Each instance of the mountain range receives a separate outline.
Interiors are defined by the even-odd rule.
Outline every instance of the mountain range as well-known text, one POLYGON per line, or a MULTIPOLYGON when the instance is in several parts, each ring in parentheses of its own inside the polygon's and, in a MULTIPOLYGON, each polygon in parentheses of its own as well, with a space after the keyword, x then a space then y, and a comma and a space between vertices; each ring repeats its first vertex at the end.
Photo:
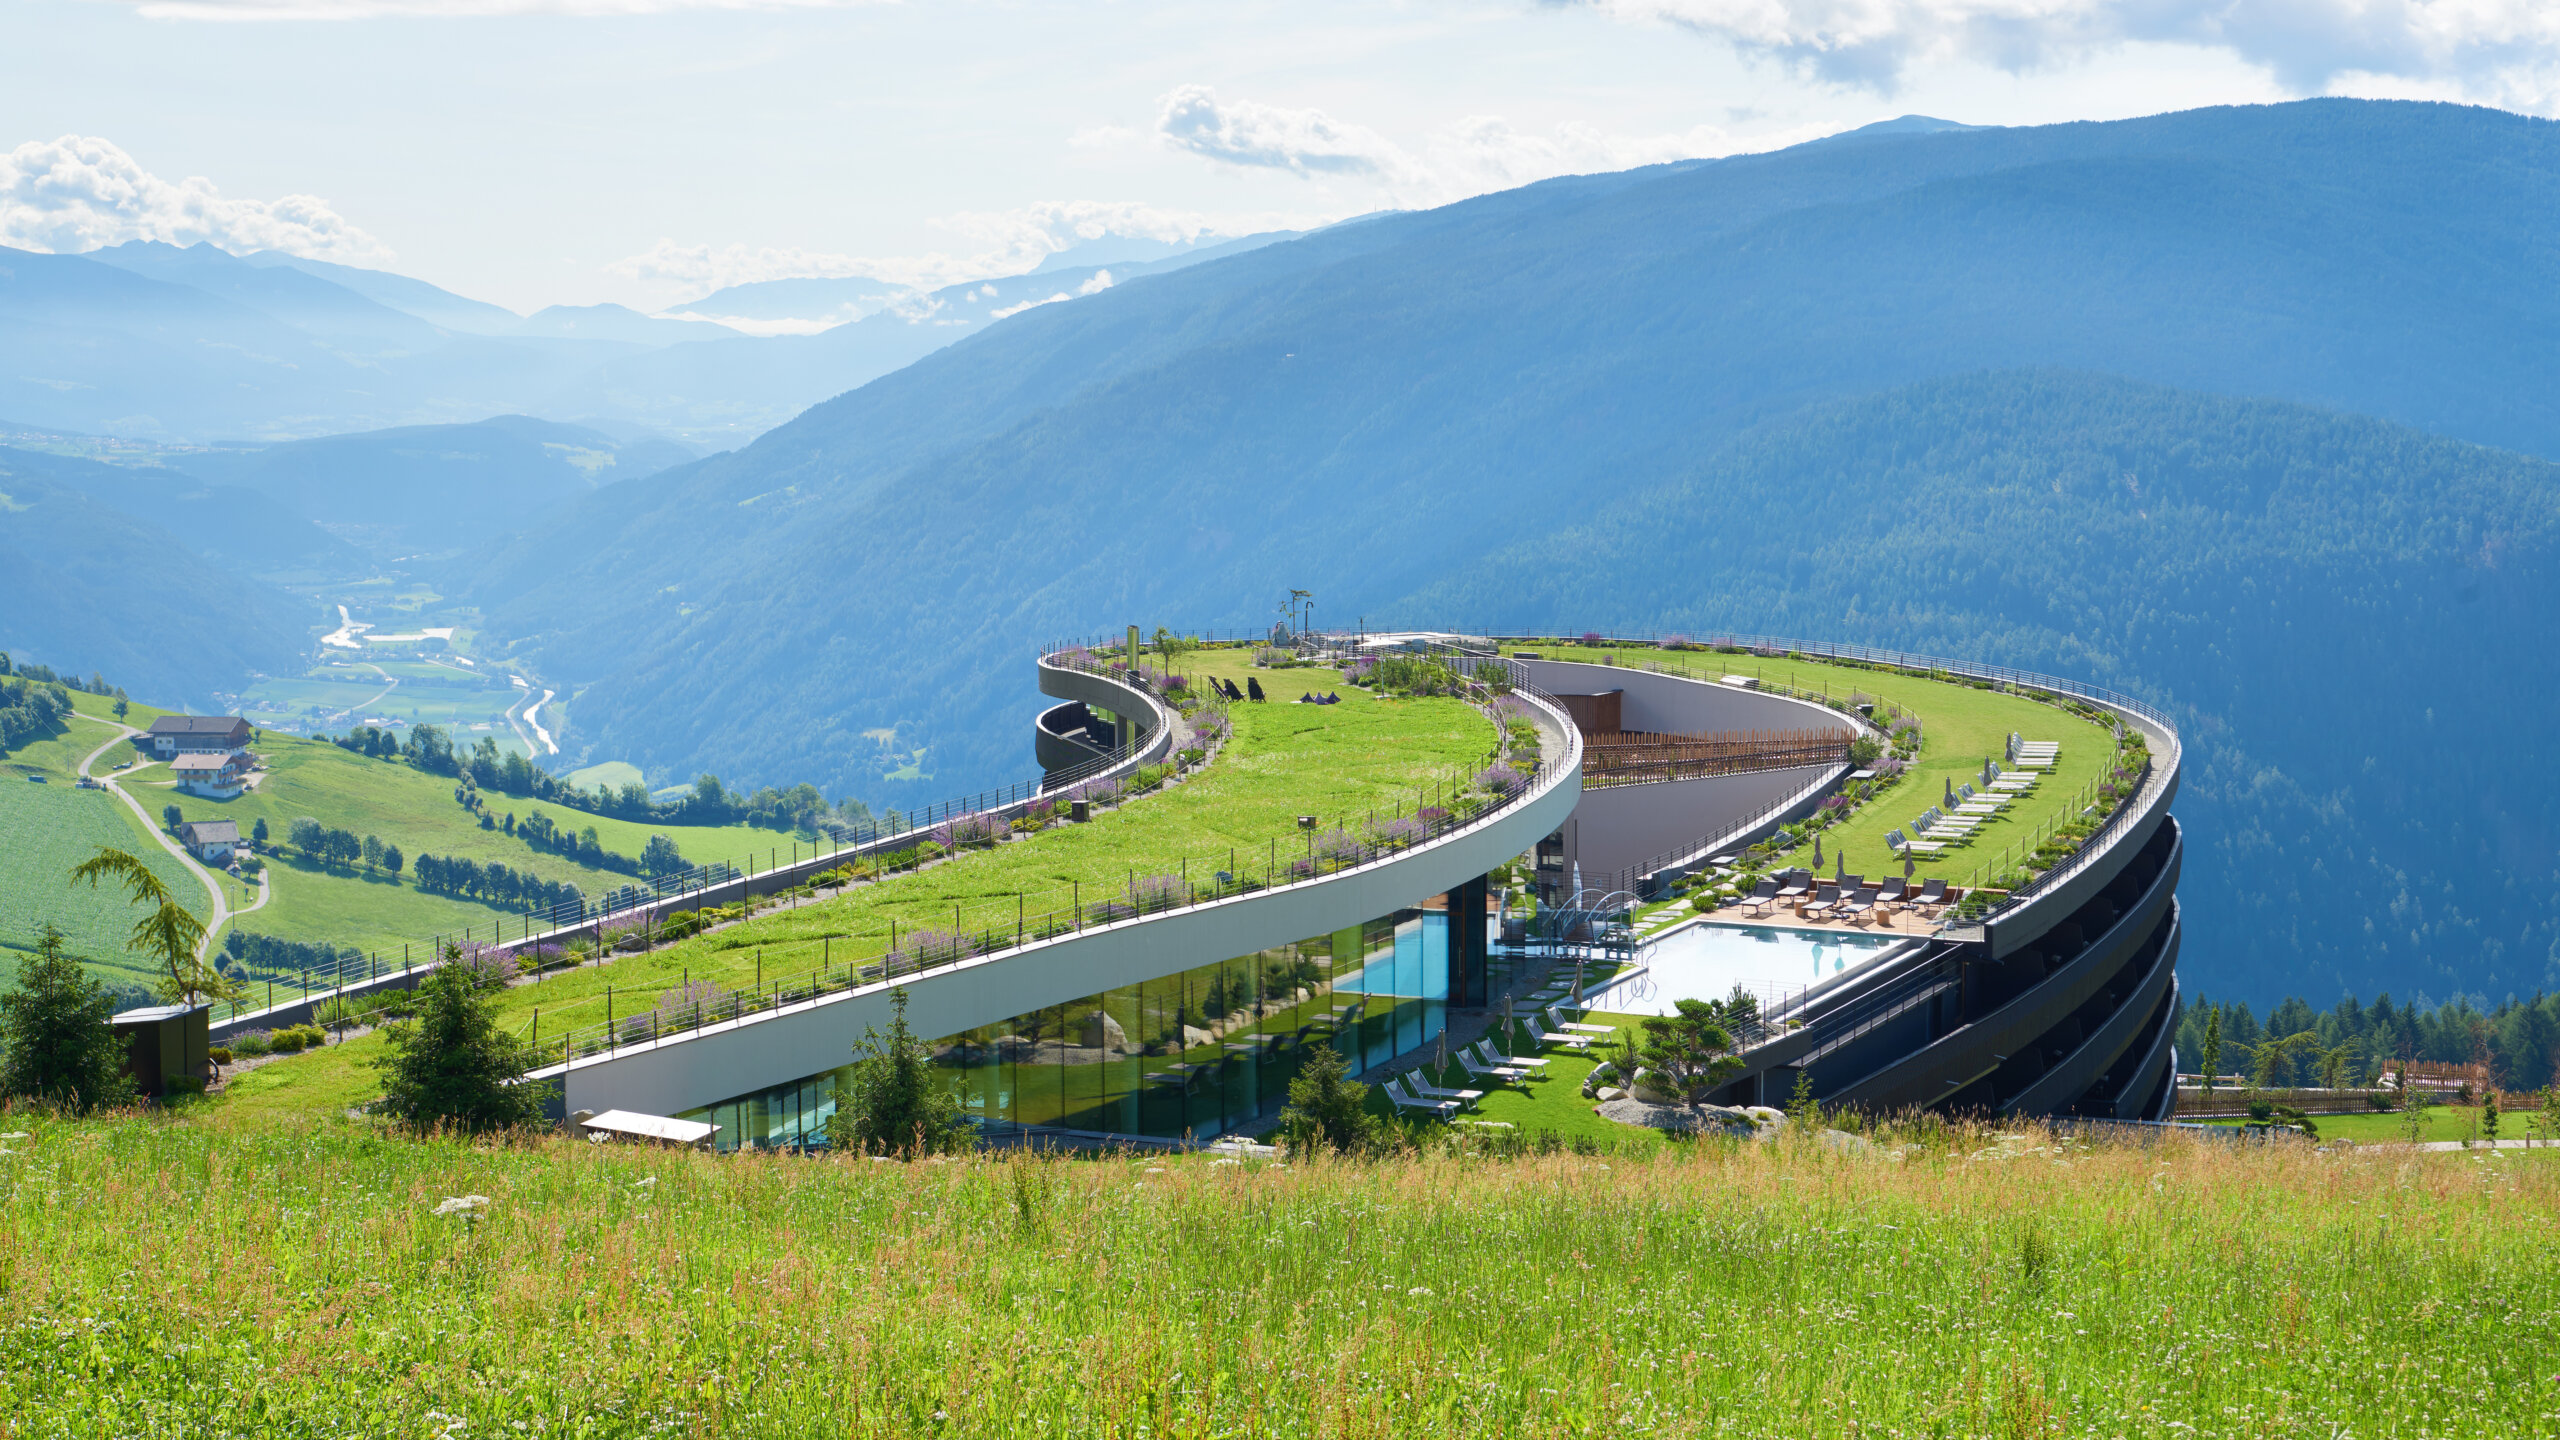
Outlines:
MULTIPOLYGON (((1020 310, 1292 238, 1275 233, 1188 247, 1141 242, 1147 258, 1116 258, 922 292, 868 280, 792 280, 731 288, 656 317, 618 305, 552 306, 525 317, 398 275, 267 252, 237 257, 214 246, 135 241, 75 256, 0 249, 0 417, 41 428, 162 440, 272 441, 526 413, 642 427, 716 445, 737 443, 1020 310)), ((1108 258, 1128 251, 1095 243, 1071 251, 1108 258)))
POLYGON ((651 768, 803 780, 890 800, 1019 772, 1030 694, 1010 681, 1034 643, 1123 623, 1254 626, 1290 585, 1317 591, 1320 621, 1581 626, 1617 617, 1907 643, 2088 673, 2185 708, 2199 738, 2198 825, 2231 837, 2285 813, 2305 824, 2188 883, 2216 966, 2246 964, 2271 987, 2367 982, 2387 968, 2363 927, 2400 924, 2399 984, 2545 983, 2553 851, 2529 828, 2538 780, 2462 796, 2464 832, 2493 851, 2493 884, 2442 846, 2446 804, 2366 769, 2404 751, 2335 741, 2369 685, 2424 653, 2449 670, 2402 737, 2485 733, 2516 674, 2512 620, 2553 597, 2540 511, 2560 441, 2555 126, 2502 112, 2415 103, 2319 101, 2028 129, 1906 128, 1760 155, 1548 182, 1423 213, 1381 216, 1027 312, 820 406, 743 448, 653 476, 577 511, 574 557, 528 541, 470 584, 493 628, 581 692, 579 745, 651 768), (2137 552, 2082 543, 2101 517, 2062 505, 2009 539, 2008 501, 1986 476, 2073 489, 2108 448, 2109 407, 2140 415, 2134 483, 2184 454, 2205 473, 2287 478, 2193 503, 2137 552), (1702 464, 1781 444, 1807 410, 1864 398, 1886 416, 1915 406, 1945 436, 1921 525, 1871 527, 1914 510, 1890 440, 1823 467, 1716 470, 1785 484, 1695 489, 1702 464), (2425 646, 2401 618, 2307 641, 2305 631, 2388 612, 2419 574, 2480 602, 2405 614, 2509 629, 2425 646), (2393 877, 2329 917, 2267 903, 2356 846, 2358 875, 2393 877), (2367 521, 2418 454, 2430 486, 2401 497, 2405 536, 2367 521), (2442 932, 2394 918, 2399 886, 2468 918, 2442 932), (921 751, 929 781, 884 781, 880 756, 921 751), (2027 403, 2037 387, 2130 386, 2084 401, 2027 403), (1662 505, 1635 531, 1590 529, 1650 497, 1662 505), (2363 807, 2337 824, 2308 823, 2347 794, 2363 807), (2174 605, 2146 587, 2157 573, 2183 577, 2174 605), (2218 396, 2272 409, 2196 410, 2218 396), (1975 391, 1913 391, 1970 375, 1975 391), (2251 808, 2256 786, 2294 807, 2251 808), (1823 557, 1853 535, 1856 563, 1823 557))
MULTIPOLYGON (((2559 679, 2537 641, 2555 595, 2560 395, 2560 127, 2508 113, 2439 104, 2327 100, 2012 130, 1909 118, 1782 151, 1550 181, 1449 206, 1158 256, 1086 252, 1029 275, 898 296, 861 277, 736 286, 671 317, 596 309, 517 318, 396 276, 161 247, 0 260, 0 414, 66 429, 304 438, 171 457, 190 484, 282 512, 277 545, 434 565, 438 592, 481 608, 482 636, 577 701, 565 761, 628 760, 661 777, 795 784, 901 805, 1022 774, 1034 646, 1121 625, 1256 628, 1290 586, 1316 592, 1318 624, 1774 632, 1895 644, 2085 675, 2171 706, 2191 743, 2188 966, 2217 997, 2422 985, 2439 994, 2560 985, 2554 782, 2490 743, 2559 679), (651 433, 737 447, 689 460, 651 433), (414 429, 423 410, 474 423, 414 429)), ((76 514, 128 526, 160 499, 18 461, 0 544, 76 514)), ((242 567, 235 531, 150 542, 189 564, 242 567)))

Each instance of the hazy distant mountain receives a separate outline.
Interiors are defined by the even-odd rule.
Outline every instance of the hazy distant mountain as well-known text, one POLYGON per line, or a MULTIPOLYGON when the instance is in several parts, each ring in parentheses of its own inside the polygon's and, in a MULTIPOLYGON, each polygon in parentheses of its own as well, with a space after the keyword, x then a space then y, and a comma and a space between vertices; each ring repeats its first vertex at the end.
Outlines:
POLYGON ((742 333, 713 323, 656 318, 620 305, 609 303, 584 306, 557 305, 541 309, 520 322, 513 333, 525 336, 613 341, 648 346, 658 346, 724 338, 739 338, 742 333))
POLYGON ((770 333, 809 333, 862 318, 917 293, 912 288, 866 277, 792 278, 731 285, 660 313, 669 317, 692 316, 723 323, 758 322, 793 326, 770 333))
MULTIPOLYGON (((548 673, 583 683, 576 742, 642 764, 910 798, 867 768, 866 730, 929 748, 937 793, 1024 769, 1022 645, 1121 622, 1254 625, 1286 586, 1314 588, 1324 617, 1401 618, 1416 593, 1521 541, 1680 481, 1747 432, 1813 405, 1984 370, 2059 366, 2197 390, 2358 410, 2462 440, 2560 455, 2560 259, 2547 230, 2560 189, 2560 125, 2496 112, 2427 104, 2321 101, 2085 125, 1911 133, 1545 183, 1424 213, 1379 217, 1020 313, 804 415, 743 449, 659 475, 575 512, 576 551, 528 543, 474 587, 494 629, 533 642, 548 673)), ((1692 558, 1647 597, 1668 610, 1727 564, 1783 591, 1790 628, 1818 635, 1925 636, 1984 655, 2125 656, 2103 672, 2164 697, 2260 683, 2245 670, 2182 670, 2179 647, 2112 644, 2140 611, 2152 552, 2096 547, 2099 525, 2026 533, 2011 556, 2003 491, 1935 508, 1935 527, 1891 531, 1859 570, 1796 569, 1782 558, 1908 498, 1878 472, 1847 465, 1779 491, 1703 492, 1662 511, 1658 544, 1692 558), (1967 589, 1979 567, 2017 563, 2027 590, 1967 589)), ((2238 416, 2195 434, 2216 472, 2328 475, 2402 496, 2322 511, 2318 484, 2293 484, 2276 514, 2224 493, 2157 544, 2193 541, 2185 570, 2231 587, 2180 602, 2234 633, 2209 659, 2256 654, 2394 577, 2494 560, 2548 607, 2551 572, 2487 499, 2550 485, 2548 469, 2359 422, 2238 416), (2364 525, 2378 508, 2447 527, 2405 540, 2364 525), (2418 488, 2393 455, 2425 460, 2418 488)), ((2051 447, 2012 395, 1988 389, 1937 428, 2068 492, 2111 443, 2103 424, 2051 447)), ((2482 668, 2514 658, 2463 637, 2429 650, 2435 723, 2475 735, 2502 723, 2482 668)), ((2205 409, 2159 400, 2123 470, 2145 471, 2205 409)), ((2499 852, 2502 893, 2551 893, 2547 845, 2499 852)), ((2361 783, 2322 749, 2299 782, 2314 795, 2361 783)), ((1528 563, 1571 576, 1610 562, 1561 543, 1528 563)), ((2520 955, 2543 911, 2507 909, 2494 938, 2520 955)), ((2241 735, 2235 755, 2282 756, 2306 728, 2241 735)), ((2331 695, 2285 724, 2338 724, 2331 695)), ((2406 837, 2405 811, 2374 821, 2373 835, 2406 837)), ((2319 945, 2266 938, 2294 963, 2319 945)))
POLYGON ((256 266, 293 268, 336 284, 387 307, 406 313, 449 331, 483 335, 512 333, 523 319, 510 310, 457 295, 430 284, 393 273, 355 267, 264 250, 241 258, 256 266))
MULTIPOLYGON (((907 316, 913 324, 928 323, 932 311, 962 303, 986 282, 950 286, 933 292, 920 292, 872 277, 783 279, 730 286, 661 313, 734 323, 757 334, 808 334, 892 310, 907 316)), ((1026 276, 993 282, 1011 297, 986 308, 1002 308, 1046 282, 1054 287, 1064 279, 1080 285, 1107 268, 1116 282, 1167 271, 1297 237, 1298 232, 1268 232, 1231 239, 1212 237, 1187 245, 1115 236, 1088 241, 1050 255, 1026 276)))
POLYGON ((296 328, 341 354, 364 357, 410 354, 436 347, 446 339, 445 332, 413 315, 377 303, 341 285, 294 268, 257 265, 203 241, 183 248, 160 242, 134 241, 90 252, 85 258, 230 300, 296 328))
POLYGON ((666 439, 624 441, 599 431, 520 416, 505 416, 468 425, 409 427, 291 442, 252 452, 202 456, 190 464, 195 473, 255 491, 381 560, 495 544, 534 524, 548 511, 596 490, 690 460, 698 452, 666 439))
POLYGON ((370 562, 289 506, 260 491, 239 485, 215 482, 165 464, 110 464, 13 448, 0 451, 0 461, 21 473, 68 487, 129 516, 168 531, 177 543, 225 569, 245 574, 342 576, 362 572, 370 562))
POLYGON ((661 425, 695 436, 754 437, 819 402, 860 386, 1026 310, 1103 292, 1120 281, 1120 271, 1105 267, 995 279, 944 288, 815 334, 729 339, 623 356, 598 366, 583 383, 557 394, 547 408, 563 413, 602 414, 661 425))
MULTIPOLYGON (((317 609, 265 585, 217 567, 164 523, 126 509, 124 502, 87 493, 150 482, 79 460, 0 449, 0 650, 61 668, 101 672, 130 691, 166 704, 205 704, 212 692, 234 690, 251 672, 292 673, 317 609)), ((175 523, 204 518, 203 506, 191 501, 170 514, 175 523)))

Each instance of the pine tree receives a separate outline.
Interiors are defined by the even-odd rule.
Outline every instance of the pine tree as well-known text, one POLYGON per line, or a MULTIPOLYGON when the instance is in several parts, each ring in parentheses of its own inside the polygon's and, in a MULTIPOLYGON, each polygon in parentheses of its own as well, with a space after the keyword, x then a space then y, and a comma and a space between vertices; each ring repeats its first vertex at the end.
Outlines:
POLYGON ((1743 1062, 1727 1053, 1732 1047, 1732 1037, 1722 1024, 1723 1007, 1689 998, 1676 1001, 1677 1016, 1647 1020, 1641 1060, 1650 1069, 1649 1083, 1688 1104, 1696 1105, 1743 1068, 1743 1062))
POLYGON ((1285 1147, 1293 1154, 1324 1152, 1363 1154, 1382 1148, 1389 1138, 1389 1122, 1366 1111, 1369 1086, 1349 1080, 1348 1064, 1327 1041, 1318 1040, 1308 1052, 1302 1071, 1288 1083, 1288 1104, 1281 1114, 1279 1127, 1285 1147))
POLYGON ((459 947, 448 941, 442 963, 418 986, 416 1018, 392 1023, 383 1031, 389 1053, 371 1063, 384 1073, 384 1096, 376 1109, 419 1132, 448 1127, 474 1133, 534 1124, 543 1118, 552 1087, 523 1083, 522 1076, 538 1061, 531 1044, 497 1027, 495 991, 461 961, 459 947))
POLYGON ((129 1103, 135 1098, 134 1082, 122 1073, 123 1049, 112 1029, 113 998, 66 950, 64 932, 47 922, 41 926, 34 951, 19 960, 16 989, 0 997, 0 1095, 43 1099, 77 1111, 129 1103))
POLYGON ((907 1026, 907 991, 901 986, 892 992, 893 1016, 887 1035, 867 1029, 849 1078, 838 1085, 836 1110, 826 1126, 830 1143, 841 1150, 870 1155, 925 1155, 967 1150, 975 1145, 975 1132, 963 1115, 957 1094, 934 1079, 929 1051, 907 1026))
POLYGON ((2482 1107, 2478 1123, 2482 1134, 2494 1149, 2499 1123, 2498 1091, 2493 1082, 2485 1087, 2482 1107))
POLYGON ((1822 1127, 1823 1115, 1814 1091, 1809 1069, 1799 1069, 1786 1111, 1790 1126, 1801 1135, 1810 1135, 1822 1127))
POLYGON ((2216 1088, 2223 1048, 2223 1029, 2221 1009, 2217 1006, 2208 1010, 2203 1047, 2200 1059, 2202 1070, 2202 1101, 2209 1107, 2216 1088))

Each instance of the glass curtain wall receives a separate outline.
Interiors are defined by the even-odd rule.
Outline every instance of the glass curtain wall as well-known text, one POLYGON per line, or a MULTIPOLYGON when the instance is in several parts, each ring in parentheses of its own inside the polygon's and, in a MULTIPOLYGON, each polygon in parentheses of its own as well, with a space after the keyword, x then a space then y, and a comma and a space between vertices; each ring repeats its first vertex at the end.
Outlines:
MULTIPOLYGON (((994 1135, 1031 1127, 1200 1140, 1276 1114, 1312 1046, 1328 1042, 1361 1070, 1427 1044, 1441 1033, 1450 986, 1448 917, 1440 896, 1360 925, 1030 1012, 939 1039, 930 1046, 937 1071, 981 1130, 994 1135)), ((683 1117, 718 1124, 717 1148, 822 1146, 841 1070, 689 1112, 683 1117)))

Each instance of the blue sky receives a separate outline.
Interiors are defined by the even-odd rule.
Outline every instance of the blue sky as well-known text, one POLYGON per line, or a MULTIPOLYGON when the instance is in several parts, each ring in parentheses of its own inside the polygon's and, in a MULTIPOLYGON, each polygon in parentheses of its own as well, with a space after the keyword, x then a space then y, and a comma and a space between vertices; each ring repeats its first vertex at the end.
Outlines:
POLYGON ((0 60, 0 243, 64 251, 136 236, 292 249, 400 271, 515 308, 609 300, 655 309, 727 282, 805 273, 864 273, 923 284, 1019 270, 1080 235, 1235 233, 1449 200, 1554 174, 1777 146, 1907 112, 1987 124, 2039 123, 2328 93, 2459 98, 2547 116, 2560 101, 2560 5, 2529 0, 1602 0, 1592 3, 877 3, 634 0, 12 0, 0 60))

